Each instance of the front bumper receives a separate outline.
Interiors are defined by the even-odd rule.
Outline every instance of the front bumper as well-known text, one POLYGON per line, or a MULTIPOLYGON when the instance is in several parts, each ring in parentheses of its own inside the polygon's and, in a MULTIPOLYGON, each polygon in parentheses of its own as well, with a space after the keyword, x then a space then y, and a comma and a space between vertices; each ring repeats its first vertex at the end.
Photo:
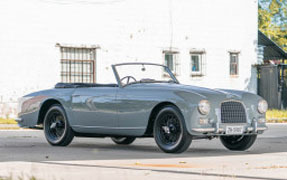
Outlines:
POLYGON ((266 130, 269 128, 264 124, 260 124, 260 126, 259 127, 257 122, 253 122, 252 124, 226 124, 220 123, 222 124, 217 124, 213 127, 205 127, 207 128, 201 127, 193 128, 191 129, 193 133, 193 134, 197 134, 216 135, 229 135, 227 134, 226 133, 226 128, 232 126, 242 126, 243 128, 243 134, 261 134, 266 130))
MULTIPOLYGON (((217 131, 216 128, 192 128, 192 131, 200 133, 219 133, 221 134, 225 132, 224 128, 219 128, 217 131)), ((252 127, 248 127, 246 131, 247 132, 253 132, 264 131, 268 129, 268 127, 257 127, 256 129, 252 127)))

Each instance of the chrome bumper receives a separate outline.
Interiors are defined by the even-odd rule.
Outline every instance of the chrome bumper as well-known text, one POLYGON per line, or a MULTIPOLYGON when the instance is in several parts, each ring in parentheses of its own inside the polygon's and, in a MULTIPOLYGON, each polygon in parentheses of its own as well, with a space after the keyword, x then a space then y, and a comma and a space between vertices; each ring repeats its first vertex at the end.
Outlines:
MULTIPOLYGON (((192 128, 192 131, 200 133, 219 133, 224 132, 224 129, 222 128, 217 128, 219 129, 215 128, 192 128)), ((250 132, 254 132, 263 131, 269 129, 266 127, 247 127, 247 131, 250 132)))

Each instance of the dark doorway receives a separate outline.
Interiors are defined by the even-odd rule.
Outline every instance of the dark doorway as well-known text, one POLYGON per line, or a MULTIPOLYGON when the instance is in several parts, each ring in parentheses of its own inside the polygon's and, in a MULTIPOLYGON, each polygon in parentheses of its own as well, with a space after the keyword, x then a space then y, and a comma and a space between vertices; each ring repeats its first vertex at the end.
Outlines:
POLYGON ((268 103, 269 107, 269 109, 283 109, 287 108, 287 86, 286 88, 287 80, 287 66, 285 65, 261 65, 263 66, 258 66, 258 94, 264 98, 268 103))

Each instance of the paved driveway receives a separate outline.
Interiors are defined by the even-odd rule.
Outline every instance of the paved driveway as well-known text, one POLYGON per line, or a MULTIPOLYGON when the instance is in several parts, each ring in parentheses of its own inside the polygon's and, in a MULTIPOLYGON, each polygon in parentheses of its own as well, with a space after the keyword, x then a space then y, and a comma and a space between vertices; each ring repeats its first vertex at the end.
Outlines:
POLYGON ((28 130, 0 131, 0 177, 14 176, 16 180, 18 176, 26 178, 33 176, 39 179, 123 179, 157 179, 161 178, 168 179, 273 179, 287 179, 287 124, 269 124, 269 130, 258 138, 255 144, 248 151, 242 152, 233 152, 228 150, 223 147, 218 139, 212 140, 194 140, 188 151, 181 154, 167 154, 160 151, 156 145, 153 139, 137 139, 132 145, 126 146, 115 145, 109 138, 75 138, 72 144, 67 147, 53 147, 48 144, 45 139, 42 131, 36 130, 28 130))

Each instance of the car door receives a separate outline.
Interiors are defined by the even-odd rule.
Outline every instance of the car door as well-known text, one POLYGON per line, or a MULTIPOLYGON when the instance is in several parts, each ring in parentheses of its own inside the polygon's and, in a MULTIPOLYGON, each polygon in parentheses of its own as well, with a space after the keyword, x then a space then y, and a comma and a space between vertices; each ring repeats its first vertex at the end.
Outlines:
POLYGON ((144 133, 145 130, 148 123, 149 115, 155 103, 156 99, 149 93, 143 89, 139 87, 130 85, 132 86, 127 86, 119 89, 117 93, 117 101, 119 104, 118 108, 119 124, 119 128, 122 129, 123 133, 128 133, 131 135, 140 134, 144 133))
POLYGON ((117 114, 117 107, 115 99, 116 97, 116 93, 119 87, 91 87, 87 88, 76 88, 72 96, 72 110, 74 122, 73 126, 78 128, 82 128, 89 129, 89 132, 107 129, 111 129, 117 127, 118 123, 117 114))

